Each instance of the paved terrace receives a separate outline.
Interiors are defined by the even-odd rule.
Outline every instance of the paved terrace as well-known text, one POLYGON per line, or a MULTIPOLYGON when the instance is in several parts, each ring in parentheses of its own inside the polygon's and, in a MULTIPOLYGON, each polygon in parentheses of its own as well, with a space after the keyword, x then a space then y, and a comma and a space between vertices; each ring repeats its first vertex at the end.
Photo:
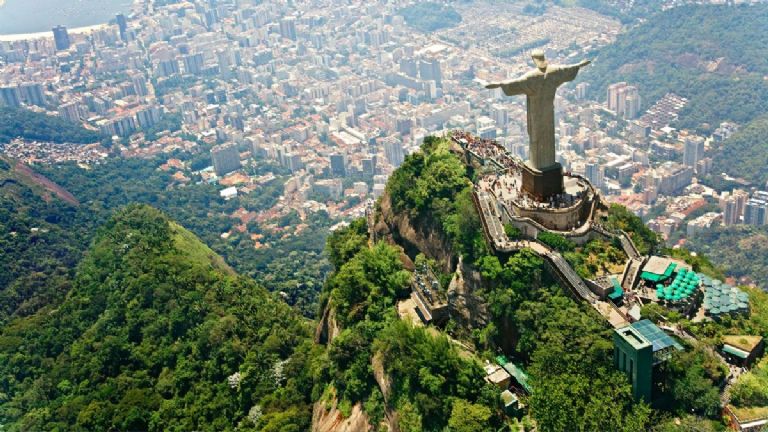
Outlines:
MULTIPOLYGON (((464 131, 455 131, 450 134, 450 139, 472 158, 478 160, 485 166, 491 166, 497 168, 497 179, 490 175, 481 178, 475 188, 488 192, 494 199, 503 203, 517 199, 519 187, 522 183, 520 167, 524 162, 519 158, 507 152, 505 148, 493 140, 478 138, 464 131)), ((613 232, 607 230, 600 225, 591 221, 593 214, 591 213, 586 223, 572 231, 558 233, 567 237, 586 235, 590 230, 609 239, 618 238, 627 256, 638 260, 641 255, 627 233, 623 231, 613 232)), ((513 215, 510 211, 508 205, 503 205, 501 211, 506 212, 507 219, 511 219, 534 226, 539 231, 551 231, 532 219, 513 215)), ((582 177, 571 174, 570 183, 581 181, 588 182, 582 177)), ((553 207, 547 208, 557 208, 563 203, 559 203, 553 207)), ((496 206, 491 206, 495 213, 496 206)), ((574 187, 574 191, 573 195, 577 195, 574 187)))

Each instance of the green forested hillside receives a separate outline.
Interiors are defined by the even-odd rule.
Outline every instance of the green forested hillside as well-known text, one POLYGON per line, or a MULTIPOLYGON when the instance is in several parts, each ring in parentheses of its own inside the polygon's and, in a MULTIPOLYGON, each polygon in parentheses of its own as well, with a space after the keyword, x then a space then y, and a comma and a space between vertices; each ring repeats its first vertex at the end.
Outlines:
POLYGON ((191 234, 151 207, 132 205, 116 214, 102 227, 83 261, 79 265, 68 296, 58 307, 45 309, 30 317, 15 319, 0 331, 0 375, 2 379, 0 418, 5 430, 134 430, 178 431, 201 430, 253 430, 306 431, 310 418, 311 329, 295 312, 253 282, 234 274, 227 265, 191 234))
POLYGON ((638 19, 644 19, 656 12, 660 10, 663 4, 663 0, 636 0, 632 1, 622 0, 554 0, 554 4, 571 5, 575 5, 594 10, 605 15, 614 17, 626 24, 631 23, 638 19))
POLYGON ((748 277, 765 288, 768 280, 768 228, 742 225, 723 227, 707 232, 697 233, 696 237, 690 240, 689 248, 709 257, 729 275, 736 277, 748 277))
POLYGON ((667 92, 673 92, 689 99, 689 103, 681 114, 680 127, 701 128, 705 123, 715 127, 722 121, 729 120, 744 124, 768 110, 768 89, 763 78, 768 74, 768 34, 764 31, 768 16, 768 4, 733 6, 689 5, 672 8, 649 18, 643 23, 620 35, 616 42, 599 51, 592 68, 580 78, 590 83, 593 96, 604 101, 607 86, 613 82, 625 81, 639 87, 644 107, 648 107, 667 92))
MULTIPOLYGON (((0 326, 10 317, 28 315, 47 305, 57 304, 68 291, 74 269, 89 241, 88 220, 87 214, 79 210, 76 203, 63 200, 29 176, 16 170, 14 161, 0 157, 0 326)), ((53 189, 66 198, 66 191, 53 189)))
POLYGON ((408 25, 422 32, 428 33, 445 28, 455 26, 461 22, 461 16, 451 6, 433 2, 417 2, 417 3, 399 10, 399 14, 403 16, 408 25))
POLYGON ((725 172, 735 177, 743 178, 762 188, 768 181, 768 115, 763 115, 744 126, 737 132, 718 146, 715 154, 713 172, 715 176, 725 172))
POLYGON ((73 163, 37 168, 50 179, 63 186, 82 202, 79 212, 88 216, 92 228, 104 222, 115 209, 132 202, 147 203, 171 215, 218 253, 241 274, 257 279, 271 290, 286 292, 290 305, 296 305, 307 317, 313 317, 317 309, 317 299, 324 273, 328 271, 328 262, 322 254, 331 220, 326 213, 311 214, 307 221, 309 226, 298 235, 286 236, 282 232, 274 234, 264 231, 265 239, 273 247, 255 250, 249 234, 260 232, 258 224, 252 222, 245 233, 236 233, 227 239, 222 239, 220 234, 239 224, 241 220, 228 216, 240 207, 257 212, 273 207, 282 192, 282 177, 250 194, 242 194, 237 199, 225 200, 219 196, 219 187, 205 183, 188 185, 184 187, 168 187, 174 184, 171 172, 157 169, 166 159, 119 159, 115 158, 85 169, 73 163))
POLYGON ((0 108, 0 143, 8 142, 12 139, 17 138, 58 143, 91 143, 98 142, 102 136, 96 132, 88 130, 77 124, 67 121, 62 118, 34 112, 26 109, 0 108))

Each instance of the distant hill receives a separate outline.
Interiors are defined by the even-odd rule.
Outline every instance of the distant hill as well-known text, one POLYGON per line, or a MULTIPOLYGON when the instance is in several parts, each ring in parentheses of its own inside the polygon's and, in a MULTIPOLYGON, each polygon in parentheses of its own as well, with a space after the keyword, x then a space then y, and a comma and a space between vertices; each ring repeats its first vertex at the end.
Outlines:
POLYGON ((3 396, 0 400, 0 417, 10 430, 231 430, 235 427, 252 430, 307 430, 311 414, 308 402, 312 386, 306 362, 311 345, 308 326, 298 314, 251 280, 238 276, 196 237, 151 207, 132 205, 117 213, 103 226, 78 269, 67 298, 56 308, 10 322, 0 333, 0 375, 4 377, 3 396))
POLYGON ((97 142, 102 138, 100 134, 86 129, 79 125, 59 117, 52 116, 23 109, 0 108, 0 143, 5 143, 16 138, 57 143, 92 143, 97 142))
POLYGON ((768 115, 763 115, 744 126, 736 133, 718 147, 715 154, 713 171, 715 175, 725 172, 735 177, 743 178, 762 188, 768 181, 768 115))
POLYGON ((679 126, 689 128, 716 127, 721 121, 730 120, 743 125, 768 110, 768 87, 764 78, 768 73, 768 34, 765 30, 765 24, 768 20, 768 4, 736 6, 690 5, 674 8, 658 14, 618 37, 617 41, 598 52, 594 65, 579 78, 591 84, 591 96, 604 101, 608 84, 625 81, 639 87, 645 109, 668 92, 673 92, 691 100, 680 116, 679 126))
POLYGON ((727 274, 738 278, 747 276, 752 279, 763 289, 768 289, 768 227, 758 227, 746 225, 734 225, 736 226, 722 227, 697 234, 695 238, 689 240, 689 248, 707 256, 717 265, 723 269, 727 274))
POLYGON ((638 19, 645 18, 660 10, 663 4, 663 0, 554 0, 553 3, 565 6, 568 5, 573 5, 591 9, 599 13, 619 19, 624 23, 630 23, 638 19))
POLYGON ((438 3, 430 2, 417 2, 415 4, 399 10, 398 13, 403 16, 408 25, 422 32, 427 33, 439 30, 445 28, 453 27, 459 24, 462 19, 460 14, 450 6, 438 3))

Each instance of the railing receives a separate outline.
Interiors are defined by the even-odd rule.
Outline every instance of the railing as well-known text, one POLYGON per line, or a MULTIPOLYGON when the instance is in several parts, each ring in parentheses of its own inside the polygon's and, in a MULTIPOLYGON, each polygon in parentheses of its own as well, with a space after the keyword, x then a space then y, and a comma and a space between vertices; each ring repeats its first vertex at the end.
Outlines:
POLYGON ((577 295, 590 303, 593 303, 597 301, 597 297, 586 285, 581 278, 564 259, 558 252, 551 251, 545 255, 560 275, 563 280, 571 289, 577 295))
POLYGON ((642 257, 636 246, 629 236, 624 230, 620 230, 620 239, 622 246, 629 257, 636 259, 642 257))
MULTIPOLYGON (((543 248, 546 252, 540 255, 546 259, 550 264, 565 285, 577 296, 591 303, 595 302, 597 298, 586 285, 581 278, 570 266, 561 255, 544 244, 539 242, 534 242, 539 246, 543 248)), ((473 200, 477 208, 486 237, 496 250, 502 252, 509 252, 521 249, 529 242, 519 242, 515 241, 503 242, 499 241, 498 236, 504 235, 503 227, 499 228, 500 222, 492 214, 487 197, 481 196, 473 191, 473 200), (503 247, 506 243, 510 247, 503 247), (489 227, 494 223, 494 228, 489 227), (494 220, 489 221, 489 217, 494 220)))
POLYGON ((424 319, 428 322, 432 321, 433 318, 431 312, 427 306, 426 306, 416 290, 414 289, 412 298, 414 299, 417 304, 417 308, 421 311, 424 319))

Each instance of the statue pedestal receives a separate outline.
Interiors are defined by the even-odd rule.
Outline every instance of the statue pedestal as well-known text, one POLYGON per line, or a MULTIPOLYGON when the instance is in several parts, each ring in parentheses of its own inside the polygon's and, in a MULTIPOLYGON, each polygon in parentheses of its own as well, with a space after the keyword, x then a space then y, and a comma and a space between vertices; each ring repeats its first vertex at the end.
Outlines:
POLYGON ((522 189, 529 194, 540 201, 546 201, 552 196, 562 193, 564 190, 562 166, 558 163, 541 171, 534 169, 527 164, 523 164, 522 175, 522 189))

